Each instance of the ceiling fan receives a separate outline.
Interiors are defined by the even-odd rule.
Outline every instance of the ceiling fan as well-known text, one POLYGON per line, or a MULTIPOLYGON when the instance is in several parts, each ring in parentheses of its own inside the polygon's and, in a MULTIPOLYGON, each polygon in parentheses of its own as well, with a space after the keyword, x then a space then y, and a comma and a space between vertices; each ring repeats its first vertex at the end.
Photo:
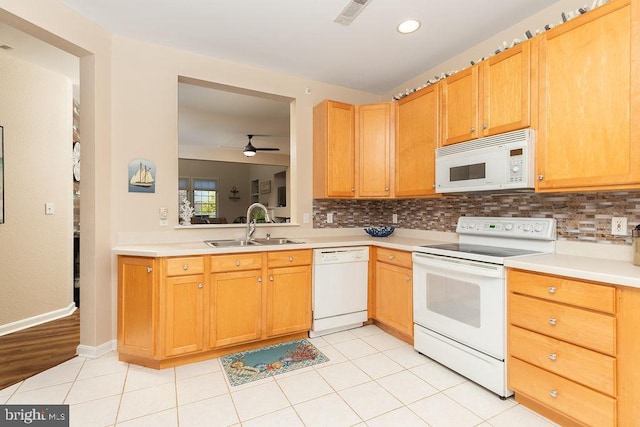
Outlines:
POLYGON ((281 149, 277 148, 258 148, 254 147, 251 141, 254 135, 247 135, 248 139, 248 143, 247 144, 244 148, 243 150, 243 154, 248 157, 252 157, 255 156, 257 151, 278 151, 281 149))

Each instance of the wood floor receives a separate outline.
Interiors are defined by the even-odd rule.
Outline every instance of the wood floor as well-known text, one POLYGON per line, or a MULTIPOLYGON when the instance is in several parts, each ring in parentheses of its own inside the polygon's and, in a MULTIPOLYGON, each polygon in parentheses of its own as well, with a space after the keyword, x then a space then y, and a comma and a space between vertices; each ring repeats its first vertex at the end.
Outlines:
POLYGON ((79 309, 72 314, 63 318, 0 337, 0 390, 74 357, 79 343, 80 317, 79 309))

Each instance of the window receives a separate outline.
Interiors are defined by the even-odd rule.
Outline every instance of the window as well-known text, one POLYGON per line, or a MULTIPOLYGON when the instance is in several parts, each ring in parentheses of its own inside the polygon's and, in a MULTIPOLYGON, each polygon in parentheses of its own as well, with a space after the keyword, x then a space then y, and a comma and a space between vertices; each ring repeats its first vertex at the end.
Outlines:
POLYGON ((194 216, 210 218, 217 218, 218 197, 217 180, 213 179, 197 178, 179 177, 179 204, 185 197, 190 201, 194 210, 194 216))

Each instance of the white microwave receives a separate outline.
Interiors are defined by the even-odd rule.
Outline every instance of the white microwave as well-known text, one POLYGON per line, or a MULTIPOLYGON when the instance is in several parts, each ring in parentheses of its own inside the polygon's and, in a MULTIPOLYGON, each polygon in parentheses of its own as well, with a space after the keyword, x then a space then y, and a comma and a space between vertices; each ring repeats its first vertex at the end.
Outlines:
POLYGON ((535 135, 533 130, 525 129, 451 145, 436 149, 435 170, 436 193, 452 193, 497 190, 526 190, 533 189, 535 185, 534 175, 535 135))

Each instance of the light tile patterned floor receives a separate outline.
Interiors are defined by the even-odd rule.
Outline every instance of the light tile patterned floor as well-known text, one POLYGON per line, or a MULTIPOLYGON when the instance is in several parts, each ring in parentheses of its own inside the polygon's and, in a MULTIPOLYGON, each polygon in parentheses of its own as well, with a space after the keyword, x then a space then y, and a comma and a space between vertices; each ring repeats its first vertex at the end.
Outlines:
POLYGON ((316 338, 310 340, 331 360, 325 363, 235 387, 230 386, 218 359, 159 371, 119 362, 115 353, 91 360, 78 357, 8 388, 0 391, 0 403, 54 404, 65 403, 70 405, 70 426, 167 427, 243 426, 250 427, 279 426, 337 427, 344 426, 416 426, 549 427, 555 425, 510 399, 503 401, 491 393, 415 351, 411 346, 371 325, 360 328, 316 338))

